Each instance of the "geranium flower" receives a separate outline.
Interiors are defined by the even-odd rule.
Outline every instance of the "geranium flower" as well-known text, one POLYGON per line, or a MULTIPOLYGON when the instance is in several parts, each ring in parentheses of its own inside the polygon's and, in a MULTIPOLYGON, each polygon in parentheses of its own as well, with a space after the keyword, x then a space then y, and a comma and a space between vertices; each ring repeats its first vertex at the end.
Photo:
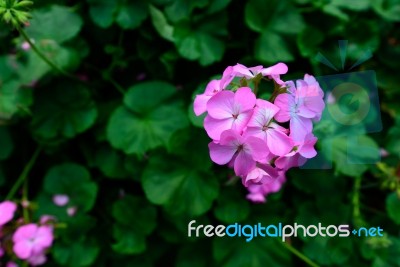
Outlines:
POLYGON ((262 184, 253 184, 249 185, 248 189, 249 193, 246 197, 248 199, 253 202, 259 203, 263 203, 266 202, 266 197, 267 195, 272 193, 277 192, 281 189, 282 185, 286 182, 286 178, 284 172, 279 172, 279 176, 275 179, 271 179, 266 182, 262 184))
POLYGON ((251 135, 256 137, 261 138, 268 144, 269 151, 276 155, 281 156, 285 155, 290 152, 293 147, 293 143, 291 139, 286 134, 287 130, 281 126, 276 123, 272 121, 274 116, 279 110, 279 108, 273 104, 267 101, 260 99, 258 99, 256 103, 256 107, 252 116, 248 123, 246 131, 246 135, 251 135))
POLYGON ((13 250, 17 257, 23 260, 26 260, 32 257, 36 257, 38 255, 43 254, 46 249, 50 247, 53 241, 53 231, 52 227, 47 225, 39 226, 35 224, 31 223, 26 225, 20 226, 15 232, 12 238, 14 243, 13 250))
POLYGON ((229 91, 222 91, 214 96, 208 101, 207 106, 208 115, 205 117, 204 126, 209 136, 216 141, 219 140, 222 132, 229 129, 233 129, 240 133, 247 124, 252 115, 256 100, 254 93, 247 87, 243 87, 238 89, 236 93, 229 91))
POLYGON ((216 164, 223 165, 229 163, 233 159, 234 170, 237 176, 246 176, 250 171, 254 169, 256 165, 256 161, 263 160, 268 154, 268 150, 265 142, 261 139, 253 136, 243 137, 233 130, 227 130, 222 133, 220 141, 218 144, 214 142, 209 143, 210 157, 216 164))

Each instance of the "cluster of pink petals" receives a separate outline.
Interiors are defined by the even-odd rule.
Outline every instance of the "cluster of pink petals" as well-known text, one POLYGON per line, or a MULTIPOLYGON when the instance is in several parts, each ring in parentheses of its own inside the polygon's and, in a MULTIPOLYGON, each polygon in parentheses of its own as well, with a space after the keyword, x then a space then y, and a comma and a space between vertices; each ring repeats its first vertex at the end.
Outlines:
MULTIPOLYGON (((53 227, 48 223, 54 220, 54 217, 45 215, 40 218, 40 224, 28 223, 30 224, 20 225, 24 221, 21 219, 13 220, 17 208, 17 204, 11 201, 5 201, 0 203, 0 257, 3 257, 6 252, 2 246, 3 238, 7 238, 12 236, 14 254, 20 259, 25 261, 32 266, 36 266, 44 264, 46 262, 46 258, 45 254, 48 248, 52 245, 53 239, 53 227), (7 224, 12 224, 12 223, 17 225, 15 232, 8 233, 10 229, 14 229, 15 226, 7 227, 3 227, 7 224)), ((19 265, 10 261, 5 265, 10 267, 19 265)))
POLYGON ((46 262, 46 258, 45 253, 48 248, 52 245, 53 239, 53 230, 52 226, 48 225, 39 225, 31 223, 19 227, 15 232, 12 238, 14 243, 13 250, 16 256, 20 259, 25 260, 29 263, 34 266, 40 265, 46 262))
POLYGON ((212 161, 220 165, 228 164, 242 180, 243 185, 249 189, 248 199, 255 202, 265 202, 265 196, 273 192, 277 192, 285 181, 285 172, 290 168, 303 165, 307 159, 317 156, 314 148, 317 138, 312 134, 313 121, 318 121, 325 106, 323 99, 323 92, 315 78, 306 74, 303 80, 283 82, 279 76, 289 71, 285 63, 279 63, 273 66, 266 68, 259 66, 249 68, 240 64, 228 67, 224 72, 221 79, 209 82, 204 93, 197 96, 194 102, 194 111, 197 116, 207 112, 204 122, 204 127, 208 135, 212 140, 209 145, 210 155, 212 161), (263 99, 258 99, 250 87, 230 86, 234 78, 247 79, 246 84, 250 84, 253 79, 260 80, 260 76, 273 81, 277 87, 282 89, 282 93, 278 95, 273 103, 263 99), (289 129, 283 126, 289 124, 289 129), (287 123, 283 125, 278 123, 287 123))

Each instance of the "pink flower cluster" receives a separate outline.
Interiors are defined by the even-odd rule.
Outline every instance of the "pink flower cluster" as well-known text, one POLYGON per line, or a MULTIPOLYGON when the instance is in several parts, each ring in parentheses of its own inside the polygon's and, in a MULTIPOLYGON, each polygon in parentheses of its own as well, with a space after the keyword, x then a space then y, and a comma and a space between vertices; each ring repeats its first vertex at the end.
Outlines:
MULTIPOLYGON (((48 248, 52 245, 53 239, 53 226, 49 222, 53 218, 49 216, 43 216, 39 224, 32 223, 24 224, 22 219, 16 220, 15 224, 5 228, 3 227, 11 223, 17 209, 17 204, 11 201, 5 201, 0 203, 0 258, 6 254, 5 248, 8 243, 12 244, 12 250, 16 257, 28 263, 32 266, 36 266, 44 264, 46 262, 46 258, 45 254, 48 248)), ((19 266, 14 262, 9 261, 5 266, 19 266)))
POLYGON ((241 179, 243 184, 249 190, 248 199, 255 202, 264 202, 267 194, 278 191, 286 180, 285 173, 289 168, 303 165, 307 159, 317 156, 314 147, 317 139, 312 133, 313 121, 319 121, 325 106, 323 99, 324 94, 315 78, 306 74, 302 80, 283 82, 279 76, 288 72, 288 67, 283 63, 279 63, 273 66, 266 68, 259 66, 248 68, 240 64, 228 67, 224 72, 221 79, 213 80, 209 82, 204 93, 196 96, 194 103, 194 111, 197 116, 207 112, 204 122, 204 127, 208 135, 213 140, 209 144, 210 156, 212 161, 220 165, 228 164, 241 179), (274 82, 274 89, 270 101, 258 98, 255 93, 258 89, 259 83, 265 80, 274 82), (248 86, 253 84, 253 88, 248 86))

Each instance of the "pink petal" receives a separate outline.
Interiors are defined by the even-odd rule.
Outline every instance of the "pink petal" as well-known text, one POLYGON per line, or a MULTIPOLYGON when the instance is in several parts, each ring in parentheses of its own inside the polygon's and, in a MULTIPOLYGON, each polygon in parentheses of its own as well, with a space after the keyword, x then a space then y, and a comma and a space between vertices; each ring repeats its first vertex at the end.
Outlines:
POLYGON ((67 205, 69 201, 69 199, 68 195, 58 194, 59 195, 54 195, 53 197, 53 201, 55 205, 63 207, 61 206, 63 206, 67 205))
POLYGON ((250 136, 246 138, 245 143, 245 149, 249 151, 247 152, 252 156, 255 161, 261 161, 267 157, 269 153, 269 150, 267 144, 261 139, 256 137, 250 136))
POLYGON ((225 89, 231 82, 234 78, 235 77, 233 72, 233 68, 231 65, 224 70, 220 83, 220 85, 221 89, 225 89))
POLYGON ((234 163, 234 170, 236 175, 239 176, 245 176, 256 166, 256 162, 253 159, 252 155, 247 153, 243 150, 238 153, 234 163))
POLYGON ((290 121, 290 136, 296 144, 298 142, 303 142, 307 134, 311 133, 312 129, 312 123, 311 119, 304 118, 297 116, 293 116, 290 121))
POLYGON ((317 154, 316 150, 315 150, 314 146, 318 139, 310 133, 306 137, 306 141, 301 147, 299 151, 299 154, 304 157, 307 158, 312 158, 316 156, 317 154))
POLYGON ((220 140, 221 133, 226 130, 231 129, 234 121, 234 118, 230 118, 221 120, 215 119, 207 115, 205 118, 204 123, 204 127, 209 137, 216 141, 220 140))
POLYGON ((272 75, 286 74, 288 70, 288 68, 286 64, 282 63, 278 63, 270 67, 263 69, 261 72, 263 76, 272 75))
POLYGON ((293 147, 293 143, 290 137, 288 136, 284 133, 278 130, 272 129, 268 129, 267 132, 267 144, 270 151, 274 154, 278 156, 282 156, 287 154, 291 151, 293 147))
POLYGON ((38 255, 33 255, 28 259, 27 260, 32 266, 36 266, 41 265, 45 263, 47 259, 45 255, 43 254, 36 254, 38 255))
POLYGON ((241 105, 240 106, 240 112, 244 112, 254 108, 254 107, 256 103, 256 97, 255 95, 249 87, 240 87, 236 92, 234 98, 235 104, 241 105))
POLYGON ((212 96, 221 91, 220 80, 211 80, 207 85, 204 94, 207 95, 212 96))
POLYGON ((208 146, 209 146, 210 157, 212 161, 220 165, 223 165, 229 163, 234 155, 237 149, 237 147, 233 145, 225 145, 217 144, 213 142, 210 142, 208 146))
POLYGON ((18 228, 17 229, 14 233, 12 239, 14 243, 29 239, 31 239, 35 237, 38 227, 36 224, 31 223, 29 224, 23 225, 18 228))
POLYGON ((53 235, 53 230, 51 226, 41 226, 40 228, 39 226, 36 236, 36 242, 38 245, 39 243, 41 247, 46 248, 50 247, 52 243, 54 238, 53 235))
POLYGON ((11 221, 17 208, 17 206, 14 202, 10 201, 5 201, 1 203, 0 204, 0 226, 1 226, 11 221))
POLYGON ((249 111, 242 113, 239 114, 236 119, 233 120, 232 129, 236 130, 236 131, 241 133, 244 128, 248 125, 248 123, 252 116, 253 112, 253 110, 249 110, 249 111))
POLYGON ((202 114, 207 111, 207 103, 211 97, 211 96, 203 94, 199 95, 197 95, 194 101, 194 107, 193 105, 194 110, 194 114, 195 113, 197 117, 198 116, 202 114))
POLYGON ((254 76, 252 72, 247 67, 243 65, 238 63, 237 65, 233 66, 233 72, 235 76, 240 77, 244 77, 248 79, 253 78, 254 76))
POLYGON ((285 93, 286 94, 282 94, 278 95, 274 102, 275 105, 280 109, 275 116, 275 119, 279 122, 285 122, 289 121, 290 117, 290 108, 295 106, 294 98, 292 95, 285 93))
POLYGON ((234 102, 235 94, 231 91, 221 91, 213 96, 209 100, 207 104, 207 109, 208 113, 212 118, 217 119, 223 119, 232 118, 234 113, 234 102))
POLYGON ((18 258, 23 260, 27 259, 31 256, 33 245, 33 244, 31 241, 27 240, 23 240, 14 244, 13 249, 14 252, 18 258))
POLYGON ((279 108, 271 103, 267 101, 259 99, 257 101, 257 106, 254 110, 253 116, 252 117, 249 122, 248 126, 253 127, 261 127, 261 128, 268 124, 279 110, 279 108))

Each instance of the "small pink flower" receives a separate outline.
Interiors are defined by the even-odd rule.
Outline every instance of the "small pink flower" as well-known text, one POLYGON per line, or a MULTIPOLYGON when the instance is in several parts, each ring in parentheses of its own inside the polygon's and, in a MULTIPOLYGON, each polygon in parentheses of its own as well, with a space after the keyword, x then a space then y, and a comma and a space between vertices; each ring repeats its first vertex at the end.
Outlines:
POLYGON ((48 215, 42 215, 40 218, 40 224, 42 225, 47 224, 47 223, 56 221, 56 218, 54 216, 48 215))
POLYGON ((67 205, 69 201, 69 197, 68 195, 58 194, 53 196, 53 200, 54 204, 61 207, 67 205))
POLYGON ((249 185, 248 189, 249 193, 246 197, 248 199, 253 202, 258 203, 262 203, 266 202, 266 196, 271 193, 278 192, 281 188, 286 179, 284 172, 280 172, 278 177, 275 179, 271 179, 267 182, 259 185, 255 184, 249 185))
POLYGON ((17 257, 23 260, 26 260, 32 257, 42 254, 46 249, 50 247, 53 241, 53 231, 52 227, 44 225, 45 226, 39 226, 35 224, 31 223, 26 225, 20 226, 15 232, 12 238, 14 243, 13 250, 17 257))
POLYGON ((268 156, 268 150, 265 142, 261 139, 251 136, 247 137, 243 137, 233 130, 227 130, 222 133, 220 143, 218 144, 213 142, 209 143, 210 157, 216 164, 223 165, 228 163, 234 158, 234 170, 237 176, 246 176, 256 165, 256 161, 262 160, 268 156))
POLYGON ((317 153, 314 146, 318 139, 311 133, 310 133, 305 136, 304 141, 295 143, 294 150, 284 156, 282 156, 275 160, 275 164, 278 169, 288 170, 289 168, 301 166, 305 163, 307 159, 315 157, 317 153))
POLYGON ((216 141, 220 139, 221 133, 226 130, 233 129, 240 133, 244 128, 251 117, 253 112, 256 101, 256 97, 249 87, 243 87, 238 89, 236 93, 229 91, 222 91, 214 96, 208 101, 207 106, 208 115, 205 117, 204 126, 209 136, 216 141))
POLYGON ((262 165, 260 164, 259 166, 254 168, 251 172, 249 172, 245 179, 242 179, 242 182, 245 187, 247 187, 254 184, 258 184, 269 183, 273 180, 277 178, 279 174, 277 170, 276 169, 269 165, 262 165))
POLYGON ((21 48, 26 51, 30 50, 31 47, 29 43, 25 41, 25 42, 22 43, 21 48))
POLYGON ((68 208, 67 209, 67 214, 71 217, 72 217, 76 214, 77 210, 77 207, 73 206, 68 208))
POLYGON ((9 222, 12 219, 17 208, 17 205, 13 202, 9 201, 5 201, 1 203, 0 204, 0 226, 2 226, 9 222))

